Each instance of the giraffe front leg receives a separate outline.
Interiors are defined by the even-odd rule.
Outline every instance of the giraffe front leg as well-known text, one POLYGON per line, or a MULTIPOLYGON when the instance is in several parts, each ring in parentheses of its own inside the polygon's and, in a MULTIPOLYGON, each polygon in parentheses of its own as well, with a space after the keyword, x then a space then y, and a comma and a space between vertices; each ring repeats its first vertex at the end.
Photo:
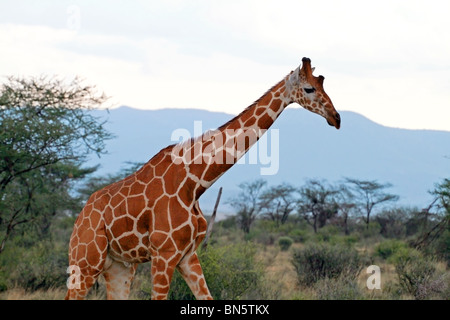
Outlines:
POLYGON ((166 300, 169 292, 170 285, 175 268, 178 263, 181 256, 179 253, 173 252, 160 252, 159 254, 151 258, 152 291, 151 300, 166 300))
POLYGON ((213 299, 209 291, 197 254, 194 251, 193 253, 184 257, 180 262, 177 267, 178 270, 184 279, 195 296, 197 300, 211 300, 213 299))

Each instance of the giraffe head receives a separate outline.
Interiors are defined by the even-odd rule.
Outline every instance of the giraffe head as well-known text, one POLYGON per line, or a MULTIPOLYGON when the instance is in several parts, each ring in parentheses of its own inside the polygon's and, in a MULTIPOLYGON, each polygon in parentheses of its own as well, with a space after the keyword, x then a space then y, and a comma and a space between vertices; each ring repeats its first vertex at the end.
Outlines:
POLYGON ((327 120, 328 124, 339 129, 341 120, 339 114, 335 109, 331 100, 324 90, 323 85, 324 77, 320 75, 317 77, 313 75, 314 68, 311 67, 311 60, 308 58, 302 58, 302 66, 298 68, 290 74, 289 79, 291 99, 306 109, 322 116, 327 120))

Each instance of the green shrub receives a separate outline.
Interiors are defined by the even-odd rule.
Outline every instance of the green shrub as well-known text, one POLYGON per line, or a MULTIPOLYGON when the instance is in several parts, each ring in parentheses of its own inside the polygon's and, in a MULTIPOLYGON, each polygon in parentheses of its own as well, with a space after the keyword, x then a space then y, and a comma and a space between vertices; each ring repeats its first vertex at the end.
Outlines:
POLYGON ((317 234, 315 236, 317 242, 330 242, 330 241, 334 236, 338 235, 340 231, 338 227, 337 226, 329 225, 330 226, 326 226, 318 230, 317 234))
POLYGON ((5 250, 2 254, 8 263, 4 270, 4 274, 7 274, 8 278, 3 281, 3 286, 12 287, 20 287, 28 290, 47 289, 54 287, 64 287, 67 280, 67 275, 66 270, 68 262, 66 247, 60 247, 46 240, 35 243, 33 247, 27 248, 16 246, 12 246, 5 250))
POLYGON ((363 262, 357 251, 346 246, 338 245, 333 245, 326 243, 316 244, 312 243, 301 249, 298 249, 293 252, 293 264, 296 270, 299 283, 302 285, 310 286, 322 279, 332 279, 340 277, 347 279, 356 279, 362 268, 363 262))
POLYGON ((284 251, 288 251, 291 246, 293 242, 293 239, 287 236, 283 236, 278 239, 278 245, 279 245, 281 250, 284 251))
POLYGON ((288 234, 288 235, 293 241, 297 243, 301 243, 306 242, 309 238, 310 234, 308 231, 300 229, 292 229, 288 234))
POLYGON ((387 240, 380 243, 376 246, 375 247, 375 254, 383 259, 387 260, 393 256, 402 252, 407 248, 408 248, 407 244, 399 240, 387 240))
POLYGON ((425 258, 419 251, 412 249, 408 250, 403 250, 402 253, 396 256, 395 267, 398 277, 400 286, 403 291, 413 296, 418 300, 424 300, 448 291, 448 275, 437 272, 435 261, 425 258))

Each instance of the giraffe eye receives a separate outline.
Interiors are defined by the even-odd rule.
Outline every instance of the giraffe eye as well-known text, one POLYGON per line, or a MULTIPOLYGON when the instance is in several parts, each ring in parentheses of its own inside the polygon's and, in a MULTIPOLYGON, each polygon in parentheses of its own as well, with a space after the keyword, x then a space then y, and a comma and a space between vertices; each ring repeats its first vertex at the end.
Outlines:
POLYGON ((304 88, 305 92, 309 94, 315 92, 316 90, 316 89, 312 87, 310 88, 304 88))

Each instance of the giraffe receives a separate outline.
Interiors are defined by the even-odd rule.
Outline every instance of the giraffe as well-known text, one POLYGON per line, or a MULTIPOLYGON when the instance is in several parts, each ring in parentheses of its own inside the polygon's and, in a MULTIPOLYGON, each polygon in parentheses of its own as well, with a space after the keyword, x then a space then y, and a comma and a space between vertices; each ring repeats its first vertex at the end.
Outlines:
POLYGON ((152 299, 166 299, 174 270, 178 270, 197 299, 212 299, 204 277, 196 251, 206 234, 207 224, 198 202, 201 195, 223 174, 236 163, 272 124, 289 104, 296 102, 308 110, 324 117, 330 126, 340 129, 340 117, 323 88, 324 76, 313 76, 310 58, 303 58, 300 66, 289 74, 241 113, 217 129, 208 131, 201 136, 164 148, 133 174, 92 194, 76 220, 70 241, 69 254, 69 273, 67 299, 83 299, 99 276, 103 275, 107 291, 107 299, 128 299, 130 288, 138 264, 151 261, 152 299))

